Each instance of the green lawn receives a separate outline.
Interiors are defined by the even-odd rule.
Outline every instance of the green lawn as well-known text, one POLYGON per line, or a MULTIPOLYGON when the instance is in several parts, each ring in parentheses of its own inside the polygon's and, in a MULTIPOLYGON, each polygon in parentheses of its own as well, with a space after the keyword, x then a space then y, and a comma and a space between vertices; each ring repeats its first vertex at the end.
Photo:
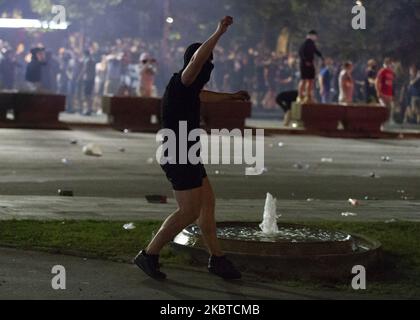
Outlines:
MULTIPOLYGON (((58 222, 26 221, 0 221, 0 246, 22 249, 40 250, 57 253, 69 254, 86 257, 108 259, 124 262, 128 262, 151 239, 152 235, 160 226, 160 222, 154 221, 143 221, 135 222, 136 229, 128 231, 123 229, 124 222, 88 221, 70 221, 58 222)), ((364 235, 379 240, 383 245, 385 259, 384 272, 373 279, 369 279, 369 293, 391 295, 398 297, 420 298, 420 223, 412 222, 381 223, 371 222, 356 223, 326 222, 308 222, 309 225, 318 226, 322 228, 334 228, 364 235)), ((162 255, 162 261, 168 263, 189 263, 184 257, 177 257, 169 250, 165 250, 162 255)), ((348 290, 348 285, 337 283, 332 286, 341 290, 348 290)), ((314 283, 314 287, 323 285, 314 283)))

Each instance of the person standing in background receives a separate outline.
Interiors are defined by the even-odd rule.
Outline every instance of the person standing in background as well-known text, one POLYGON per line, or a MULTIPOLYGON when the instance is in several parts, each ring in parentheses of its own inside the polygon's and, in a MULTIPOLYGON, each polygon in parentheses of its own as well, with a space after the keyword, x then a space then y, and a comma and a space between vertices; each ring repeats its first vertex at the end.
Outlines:
POLYGON ((387 107, 390 111, 390 115, 389 124, 395 124, 394 117, 394 84, 395 74, 393 70, 393 60, 390 58, 385 58, 383 67, 378 73, 376 81, 376 87, 377 95, 382 106, 387 107))
POLYGON ((17 63, 14 55, 12 51, 10 50, 6 50, 4 54, 4 56, 0 63, 0 81, 2 84, 2 88, 8 90, 12 90, 16 88, 16 75, 17 71, 21 66, 17 63))
POLYGON ((316 72, 314 63, 315 55, 316 55, 323 59, 321 52, 317 49, 316 42, 318 40, 318 36, 317 31, 313 30, 309 32, 305 41, 300 48, 299 53, 300 58, 301 80, 299 84, 299 93, 298 102, 302 103, 307 102, 311 102, 315 99, 313 97, 314 91, 314 84, 316 76, 316 72))
POLYGON ((59 63, 53 56, 51 51, 47 51, 45 56, 46 58, 45 63, 42 68, 41 78, 41 82, 42 88, 46 91, 50 93, 57 93, 58 89, 57 78, 60 72, 60 67, 59 63))
POLYGON ((157 90, 155 84, 155 79, 157 72, 156 59, 152 58, 148 53, 143 53, 140 58, 139 82, 138 96, 150 98, 151 97, 157 97, 157 90))
POLYGON ((339 77, 339 86, 340 92, 339 99, 339 103, 350 104, 353 102, 354 88, 354 82, 352 74, 353 70, 353 64, 350 62, 345 62, 342 70, 339 77))
POLYGON ((320 95, 322 104, 326 104, 331 103, 332 99, 331 94, 331 88, 333 76, 333 60, 329 57, 325 59, 324 67, 321 70, 319 75, 320 95))
POLYGON ((368 61, 365 77, 365 91, 366 101, 368 104, 373 103, 378 103, 378 99, 376 89, 375 87, 378 70, 377 69, 377 62, 373 59, 372 59, 368 61))
POLYGON ((101 60, 101 61, 96 64, 95 71, 95 87, 94 108, 95 112, 99 115, 103 113, 102 109, 101 102, 102 97, 104 94, 104 88, 106 71, 106 67, 107 59, 106 55, 102 55, 101 60))
POLYGON ((42 88, 41 82, 42 76, 42 68, 45 63, 46 58, 45 55, 45 48, 32 48, 31 51, 31 60, 27 66, 26 70, 25 79, 27 83, 28 90, 32 92, 39 92, 42 88))
POLYGON ((111 54, 107 58, 107 64, 104 93, 109 96, 113 96, 117 95, 121 85, 122 69, 122 53, 117 53, 117 49, 113 48, 111 54))
POLYGON ((409 68, 410 79, 409 84, 407 90, 407 101, 408 107, 405 113, 404 119, 404 123, 408 123, 408 118, 412 118, 417 124, 420 124, 420 71, 418 67, 414 64, 409 68))
POLYGON ((83 110, 83 114, 89 116, 92 114, 93 102, 93 92, 95 84, 96 67, 96 63, 93 58, 89 50, 85 50, 84 57, 82 64, 81 76, 83 83, 83 100, 81 106, 83 110))

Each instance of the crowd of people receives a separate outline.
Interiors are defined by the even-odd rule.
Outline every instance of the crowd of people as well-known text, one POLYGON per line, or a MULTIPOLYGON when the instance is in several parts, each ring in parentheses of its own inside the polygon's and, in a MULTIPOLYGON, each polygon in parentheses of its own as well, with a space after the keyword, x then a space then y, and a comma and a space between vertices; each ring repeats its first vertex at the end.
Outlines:
MULTIPOLYGON (((67 98, 67 112, 76 112, 88 115, 101 113, 101 97, 105 95, 117 95, 157 97, 163 93, 165 83, 172 73, 180 69, 173 61, 182 61, 183 47, 169 46, 163 56, 160 42, 146 41, 131 38, 118 39, 111 43, 98 43, 91 40, 80 49, 76 36, 71 36, 66 47, 60 48, 54 52, 39 44, 28 50, 23 43, 14 48, 0 39, 0 90, 40 91, 64 94, 67 98)), ((381 103, 387 105, 394 101, 396 107, 392 107, 396 120, 400 122, 420 124, 420 71, 417 65, 412 65, 406 73, 400 62, 386 59, 383 66, 375 60, 353 62, 348 61, 342 62, 327 56, 315 62, 313 68, 318 71, 312 76, 312 68, 302 68, 302 52, 292 52, 286 55, 280 55, 260 44, 250 48, 243 45, 233 45, 231 49, 226 49, 220 46, 216 47, 214 54, 214 62, 217 66, 211 81, 208 85, 211 90, 230 92, 245 89, 251 94, 254 107, 267 110, 279 109, 276 99, 280 93, 298 90, 298 99, 303 85, 315 96, 309 98, 325 103, 381 103), (387 85, 381 86, 388 91, 383 95, 378 89, 378 83, 387 83, 382 79, 392 76, 392 93, 387 85), (300 81, 308 75, 315 78, 307 83, 300 81)), ((310 55, 317 54, 314 50, 310 55)))

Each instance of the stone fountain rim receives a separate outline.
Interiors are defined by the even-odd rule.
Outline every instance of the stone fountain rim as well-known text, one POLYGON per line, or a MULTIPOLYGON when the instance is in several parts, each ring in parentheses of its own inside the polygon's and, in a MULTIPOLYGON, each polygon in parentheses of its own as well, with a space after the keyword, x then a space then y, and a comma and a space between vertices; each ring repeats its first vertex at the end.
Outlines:
MULTIPOLYGON (((379 241, 366 236, 355 233, 344 231, 339 231, 339 232, 347 234, 351 236, 357 240, 361 240, 370 244, 371 246, 369 251, 374 250, 380 249, 383 245, 379 241)), ((260 222, 251 222, 253 221, 248 222, 228 221, 217 222, 217 227, 222 226, 227 226, 231 225, 236 226, 240 225, 253 226, 259 226, 260 222)), ((308 226, 303 224, 297 223, 284 223, 280 222, 277 226, 294 227, 302 227, 321 230, 332 231, 328 229, 319 228, 312 226, 308 226)), ((260 244, 265 243, 272 243, 270 242, 250 240, 236 240, 221 238, 221 240, 226 241, 234 241, 238 243, 256 243, 260 244)), ((311 241, 309 242, 299 242, 300 244, 304 243, 308 243, 316 245, 319 244, 323 244, 334 243, 338 241, 311 241)), ((191 235, 196 236, 187 230, 190 226, 186 228, 181 232, 187 232, 191 235)), ((293 243, 291 242, 285 241, 281 243, 293 243)), ((363 253, 362 251, 358 253, 363 253)), ((358 252, 353 253, 357 254, 358 252)))

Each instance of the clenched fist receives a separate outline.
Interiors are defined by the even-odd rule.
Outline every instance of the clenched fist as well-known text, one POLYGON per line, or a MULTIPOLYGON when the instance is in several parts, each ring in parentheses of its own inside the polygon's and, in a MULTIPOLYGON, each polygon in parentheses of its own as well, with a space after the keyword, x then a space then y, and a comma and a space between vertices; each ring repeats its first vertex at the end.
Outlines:
POLYGON ((219 23, 218 27, 216 32, 221 35, 224 34, 233 23, 233 18, 229 16, 225 16, 219 23))

